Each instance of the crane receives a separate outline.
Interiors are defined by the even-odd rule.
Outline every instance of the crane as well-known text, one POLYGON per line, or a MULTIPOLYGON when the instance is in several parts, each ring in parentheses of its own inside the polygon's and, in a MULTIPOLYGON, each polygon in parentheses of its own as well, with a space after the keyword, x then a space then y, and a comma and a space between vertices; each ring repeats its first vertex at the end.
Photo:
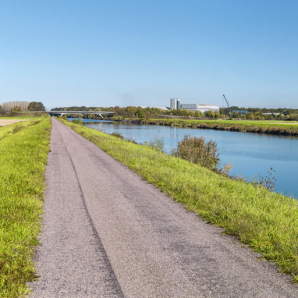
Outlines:
POLYGON ((229 103, 224 94, 223 95, 223 96, 227 104, 227 105, 233 115, 233 111, 232 107, 230 107, 229 103))

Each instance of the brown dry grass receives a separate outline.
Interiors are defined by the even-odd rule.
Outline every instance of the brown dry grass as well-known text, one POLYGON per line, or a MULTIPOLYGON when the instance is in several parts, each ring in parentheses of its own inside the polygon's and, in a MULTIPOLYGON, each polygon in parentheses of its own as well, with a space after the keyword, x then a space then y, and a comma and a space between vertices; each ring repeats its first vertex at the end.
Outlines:
POLYGON ((13 119, 7 119, 9 120, 4 119, 0 119, 0 127, 3 126, 5 126, 13 124, 21 121, 25 121, 26 120, 15 119, 11 120, 13 119))

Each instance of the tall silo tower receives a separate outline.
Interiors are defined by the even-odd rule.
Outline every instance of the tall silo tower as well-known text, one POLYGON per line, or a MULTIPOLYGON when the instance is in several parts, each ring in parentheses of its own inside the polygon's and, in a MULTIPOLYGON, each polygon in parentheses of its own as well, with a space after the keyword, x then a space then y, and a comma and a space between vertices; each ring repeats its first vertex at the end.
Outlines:
POLYGON ((171 98, 170 101, 170 110, 177 109, 181 108, 180 107, 180 99, 176 98, 171 98))

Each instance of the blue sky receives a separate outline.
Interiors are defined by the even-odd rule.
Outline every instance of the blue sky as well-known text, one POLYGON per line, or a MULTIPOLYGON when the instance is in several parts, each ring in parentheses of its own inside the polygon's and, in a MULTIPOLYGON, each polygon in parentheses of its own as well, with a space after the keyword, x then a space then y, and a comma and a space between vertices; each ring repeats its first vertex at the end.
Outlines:
POLYGON ((125 106, 132 105, 169 106, 169 98, 179 97, 182 103, 207 103, 223 106, 223 93, 233 105, 252 107, 279 107, 298 108, 298 1, 266 0, 183 0, 143 0, 84 0, 42 0, 0 0, 0 103, 13 100, 42 101, 48 109, 55 107, 75 105, 96 106, 125 106))

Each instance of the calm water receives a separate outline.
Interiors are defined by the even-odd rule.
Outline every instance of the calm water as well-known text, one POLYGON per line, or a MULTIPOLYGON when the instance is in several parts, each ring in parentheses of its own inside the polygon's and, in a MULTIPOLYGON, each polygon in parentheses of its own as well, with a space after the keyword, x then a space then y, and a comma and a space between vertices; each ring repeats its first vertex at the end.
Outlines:
POLYGON ((84 126, 97 129, 107 133, 117 132, 122 134, 125 138, 132 138, 139 143, 152 140, 156 137, 160 139, 163 138, 166 152, 170 152, 172 148, 176 148, 179 141, 183 139, 185 134, 199 137, 203 136, 207 141, 212 140, 217 142, 221 161, 221 166, 226 163, 232 164, 233 168, 230 174, 235 175, 241 174, 245 177, 251 178, 256 177, 260 174, 265 177, 272 166, 275 171, 274 176, 277 180, 276 185, 276 191, 288 195, 298 198, 298 138, 252 134, 211 130, 181 128, 162 126, 136 125, 126 125, 100 121, 96 122, 88 122, 84 119, 84 126))

